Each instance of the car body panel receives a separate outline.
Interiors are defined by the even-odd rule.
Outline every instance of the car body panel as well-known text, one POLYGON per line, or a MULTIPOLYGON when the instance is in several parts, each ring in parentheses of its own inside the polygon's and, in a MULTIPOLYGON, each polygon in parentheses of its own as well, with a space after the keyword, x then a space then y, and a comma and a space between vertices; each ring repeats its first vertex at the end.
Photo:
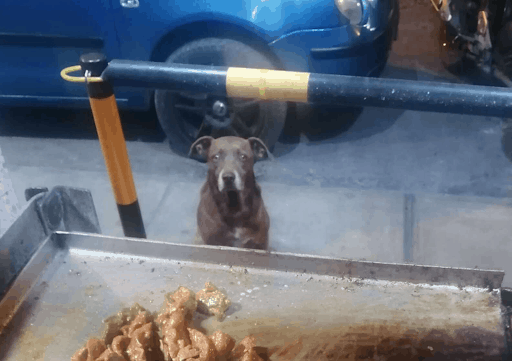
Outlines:
POLYGON ((18 0, 3 0, 0 9, 0 93, 4 98, 9 95, 14 96, 20 102, 46 97, 57 99, 64 97, 74 98, 86 96, 83 84, 76 84, 62 81, 57 70, 76 64, 81 53, 101 50, 109 57, 120 57, 119 44, 117 39, 109 0, 92 1, 88 0, 59 0, 49 3, 42 1, 32 1, 28 4, 18 0))
MULTIPOLYGON (((396 26, 391 16, 398 11, 395 0, 364 0, 368 10, 368 23, 354 28, 337 10, 333 0, 241 0, 231 1, 195 0, 176 3, 162 0, 139 0, 138 7, 128 8, 121 5, 124 0, 56 0, 50 4, 32 1, 28 4, 14 0, 4 0, 0 14, 0 105, 33 106, 38 105, 89 106, 84 84, 65 82, 58 74, 63 68, 77 64, 81 54, 93 51, 101 51, 109 58, 162 61, 184 42, 207 36, 227 36, 228 28, 234 34, 239 33, 242 38, 264 44, 285 70, 354 75, 379 75, 375 70, 385 64, 390 47, 389 32, 396 26)), ((152 89, 116 88, 116 95, 120 108, 147 109, 150 105, 152 89)))
POLYGON ((346 29, 341 28, 327 30, 323 32, 323 38, 319 39, 315 32, 301 32, 287 38, 286 43, 276 45, 275 51, 281 59, 285 60, 285 67, 292 71, 301 71, 344 75, 363 76, 378 76, 380 73, 375 73, 376 69, 382 67, 386 64, 383 60, 388 58, 389 48, 390 34, 384 33, 374 41, 357 48, 358 52, 351 52, 352 48, 346 48, 325 46, 333 42, 331 38, 346 35, 346 29), (300 46, 305 40, 316 41, 316 45, 320 47, 312 49, 325 50, 325 54, 320 55, 315 57, 310 50, 305 50, 300 46), (333 55, 329 56, 328 50, 333 50, 333 55), (344 56, 337 56, 335 50, 340 54, 344 56))

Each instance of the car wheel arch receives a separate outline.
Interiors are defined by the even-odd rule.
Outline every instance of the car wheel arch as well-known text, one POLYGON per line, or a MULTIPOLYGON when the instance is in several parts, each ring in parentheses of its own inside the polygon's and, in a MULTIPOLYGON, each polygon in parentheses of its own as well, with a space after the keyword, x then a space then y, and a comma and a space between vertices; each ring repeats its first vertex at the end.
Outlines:
POLYGON ((242 24, 224 20, 220 21, 206 20, 201 20, 187 23, 170 30, 163 35, 156 44, 151 54, 150 61, 159 62, 165 62, 168 57, 175 51, 189 42, 211 37, 222 38, 239 41, 266 55, 275 67, 284 71, 284 66, 269 44, 269 39, 265 39, 264 33, 255 28, 253 24, 242 24))

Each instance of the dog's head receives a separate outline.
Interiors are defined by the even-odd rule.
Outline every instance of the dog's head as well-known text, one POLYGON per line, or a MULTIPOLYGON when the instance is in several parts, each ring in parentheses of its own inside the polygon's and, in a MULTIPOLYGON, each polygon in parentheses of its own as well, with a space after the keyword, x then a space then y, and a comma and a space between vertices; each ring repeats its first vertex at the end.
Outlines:
POLYGON ((238 137, 228 136, 215 139, 209 136, 205 136, 197 140, 191 147, 189 155, 206 161, 209 167, 210 176, 214 176, 219 192, 232 191, 243 191, 247 184, 247 181, 253 181, 254 175, 253 170, 254 162, 269 157, 268 149, 260 139, 252 137, 248 139, 238 137))

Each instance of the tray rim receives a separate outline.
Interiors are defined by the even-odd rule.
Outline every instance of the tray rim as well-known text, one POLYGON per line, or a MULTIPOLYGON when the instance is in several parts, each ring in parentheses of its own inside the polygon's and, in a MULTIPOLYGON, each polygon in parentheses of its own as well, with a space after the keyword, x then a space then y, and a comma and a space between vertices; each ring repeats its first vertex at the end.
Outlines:
POLYGON ((97 234, 58 231, 52 234, 61 247, 73 248, 118 254, 129 254, 134 256, 206 263, 245 268, 263 268, 269 270, 309 273, 329 276, 381 280, 422 284, 482 288, 491 291, 500 288, 505 274, 504 270, 425 265, 410 263, 400 263, 380 262, 286 252, 275 252, 219 246, 197 245, 167 242, 147 239, 108 236, 97 234), (101 245, 97 248, 80 241, 76 241, 81 238, 91 240, 101 241, 101 245), (111 249, 115 241, 118 247, 123 241, 129 251, 118 251, 111 249), (311 269, 315 263, 332 266, 328 269, 322 268, 311 269), (165 257, 165 253, 177 250, 172 257, 165 257), (289 266, 293 262, 304 262, 301 266, 289 266), (385 274, 376 274, 375 270, 385 271, 385 274), (399 273, 406 273, 415 277, 407 277, 399 273), (165 252, 155 252, 157 250, 165 252))

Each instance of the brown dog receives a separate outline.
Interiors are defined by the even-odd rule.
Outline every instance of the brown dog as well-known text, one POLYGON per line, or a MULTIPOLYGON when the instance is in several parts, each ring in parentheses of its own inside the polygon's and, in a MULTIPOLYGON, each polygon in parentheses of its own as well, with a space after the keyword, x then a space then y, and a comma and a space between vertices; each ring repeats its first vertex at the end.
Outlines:
POLYGON ((210 245, 217 245, 267 250, 268 245, 268 233, 270 221, 261 196, 260 188, 256 182, 253 169, 254 161, 266 158, 270 155, 262 141, 256 138, 243 139, 238 137, 228 136, 215 139, 208 135, 197 140, 191 147, 190 156, 199 157, 207 161, 208 169, 207 179, 201 190, 199 207, 197 213, 197 218, 199 233, 204 243, 210 245))

